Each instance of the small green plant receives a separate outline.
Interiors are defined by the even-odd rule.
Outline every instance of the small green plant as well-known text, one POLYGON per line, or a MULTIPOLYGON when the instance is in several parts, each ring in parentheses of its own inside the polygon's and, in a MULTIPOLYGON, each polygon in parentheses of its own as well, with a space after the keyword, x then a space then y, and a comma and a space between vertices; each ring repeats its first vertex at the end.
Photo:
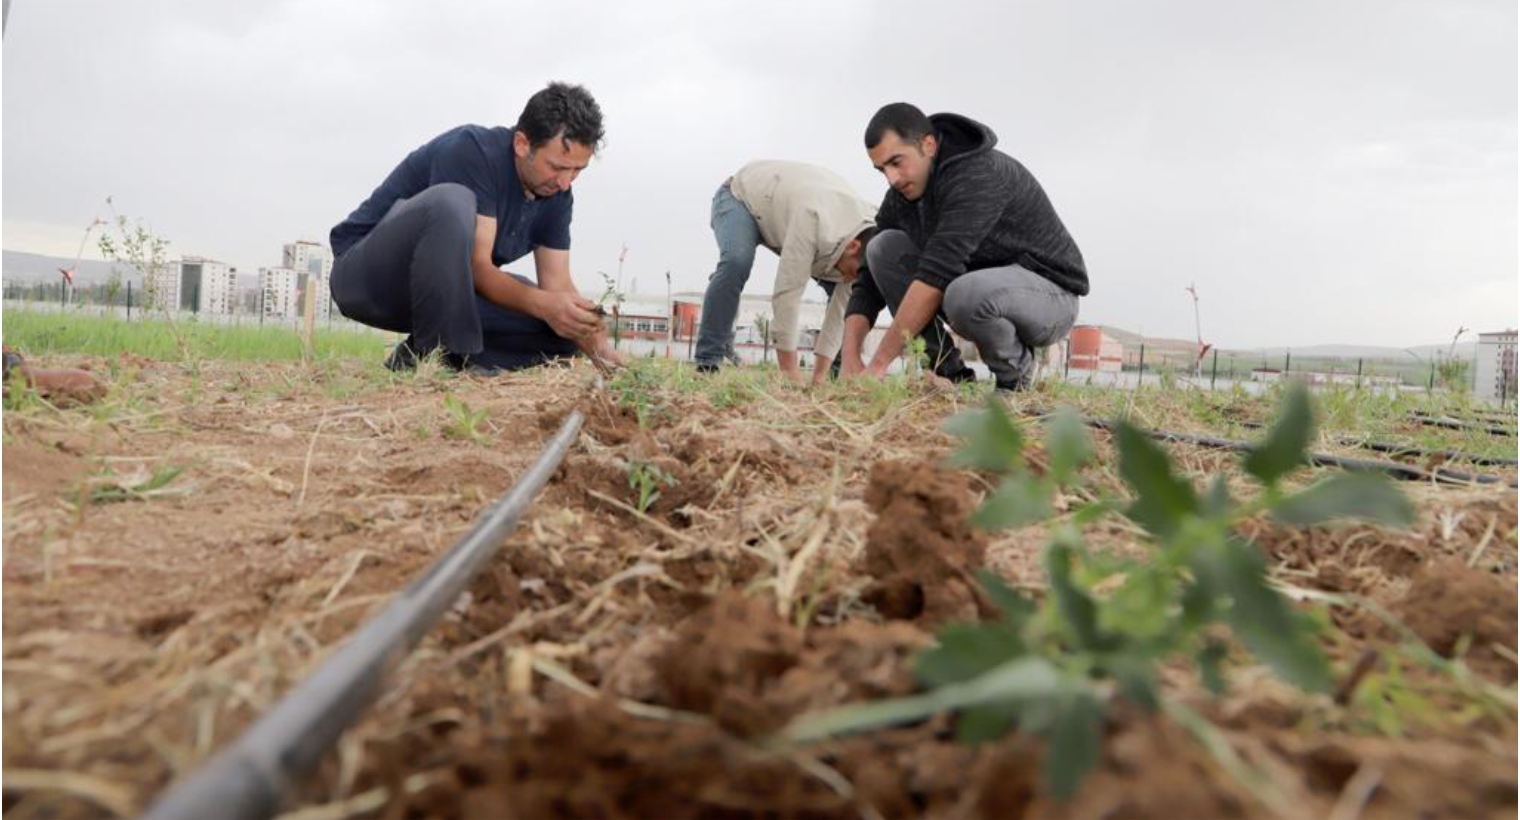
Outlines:
POLYGON ((629 465, 627 473, 628 485, 633 492, 635 507, 641 513, 645 513, 661 497, 661 487, 673 486, 676 482, 674 478, 653 464, 645 462, 635 462, 629 465))
POLYGON ((170 465, 150 472, 143 470, 124 476, 109 474, 92 482, 88 491, 77 494, 75 498, 93 504, 104 504, 131 501, 142 501, 157 497, 184 493, 186 489, 169 487, 183 471, 183 467, 170 465))
POLYGON ((466 402, 450 394, 444 396, 444 404, 449 416, 449 422, 441 429, 444 437, 481 444, 485 437, 480 428, 486 421, 487 411, 483 409, 474 409, 466 402))
POLYGON ((657 362, 639 361, 619 370, 608 385, 620 406, 632 409, 639 427, 647 429, 660 419, 672 415, 672 411, 661 399, 662 380, 657 362))
MULTIPOLYGON (((1102 498, 1080 507, 1054 525, 1043 558, 1049 595, 1037 605, 985 570, 977 575, 982 588, 1003 615, 995 622, 947 625, 938 633, 936 645, 917 656, 914 671, 926 691, 913 697, 847 707, 800 719, 785 731, 786 738, 800 742, 954 711, 958 737, 971 743, 996 738, 1015 728, 1046 740, 1045 777, 1052 794, 1069 797, 1099 759, 1103 724, 1113 702, 1120 699, 1151 711, 1163 706, 1157 671, 1165 663, 1190 658, 1205 685, 1216 694, 1224 691, 1230 635, 1284 679, 1309 692, 1329 692, 1333 680, 1310 615, 1299 613, 1269 582, 1266 564, 1256 548, 1233 533, 1236 523, 1264 512, 1286 524, 1307 525, 1347 516, 1402 526, 1412 520, 1411 504, 1382 476, 1340 472, 1297 492, 1286 490, 1281 480, 1302 465, 1313 427, 1307 391, 1290 391, 1278 422, 1241 464, 1261 489, 1253 500, 1234 500, 1222 475, 1201 493, 1174 469, 1166 452, 1142 431, 1122 421, 1112 426, 1130 499, 1102 498), (1088 549, 1079 528, 1117 511, 1143 527, 1153 548, 1149 560, 1139 561, 1088 549)), ((995 399, 984 409, 955 416, 945 426, 965 443, 952 462, 998 475, 998 483, 975 513, 974 524, 991 530, 1050 519, 1056 494, 1080 481, 1079 470, 1092 454, 1082 420, 1065 410, 1046 425, 1047 470, 1037 476, 1024 465, 1024 434, 995 399)))
POLYGON ((916 377, 926 372, 933 372, 932 364, 927 353, 926 341, 921 334, 906 338, 904 348, 904 373, 910 377, 916 377))

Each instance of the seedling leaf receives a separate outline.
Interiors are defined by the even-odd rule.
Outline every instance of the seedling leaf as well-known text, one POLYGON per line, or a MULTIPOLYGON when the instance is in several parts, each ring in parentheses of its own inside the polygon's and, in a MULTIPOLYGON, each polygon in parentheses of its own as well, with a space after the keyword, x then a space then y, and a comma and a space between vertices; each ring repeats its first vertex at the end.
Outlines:
POLYGON ((1023 444, 1023 435, 995 394, 984 409, 968 411, 953 416, 944 422, 944 430, 965 440, 963 447, 950 458, 951 466, 968 466, 1001 473, 1020 467, 1023 444))
POLYGON ((1170 461, 1165 451, 1142 432, 1125 421, 1116 425, 1116 438, 1120 453, 1120 472, 1125 481, 1135 490, 1137 498, 1127 511, 1128 516, 1158 536, 1165 537, 1175 533, 1183 518, 1198 511, 1198 501, 1191 485, 1181 478, 1173 474, 1170 461))
POLYGON ((1019 526, 1044 520, 1050 516, 1049 485, 1020 473, 1005 477, 994 492, 974 511, 971 521, 975 526, 988 530, 1019 526))
POLYGON ((1303 464, 1305 451, 1313 434, 1313 419, 1306 386, 1295 384, 1288 392, 1281 415, 1266 437, 1244 460, 1244 469, 1265 485, 1272 486, 1282 477, 1303 464))
POLYGON ((1342 472, 1325 479, 1298 493, 1283 499, 1272 511, 1273 517, 1288 524, 1313 525, 1337 518, 1355 518, 1396 526, 1408 526, 1414 519, 1415 511, 1409 500, 1384 477, 1370 473, 1342 472))

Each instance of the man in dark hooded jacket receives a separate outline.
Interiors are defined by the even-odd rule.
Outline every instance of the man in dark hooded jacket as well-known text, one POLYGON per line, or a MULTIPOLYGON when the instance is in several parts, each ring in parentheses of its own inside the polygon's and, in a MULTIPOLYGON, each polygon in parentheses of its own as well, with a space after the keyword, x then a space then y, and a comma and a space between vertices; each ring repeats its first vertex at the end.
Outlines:
POLYGON ((996 137, 987 126, 955 113, 930 116, 908 103, 894 103, 881 108, 866 127, 865 144, 873 165, 887 177, 890 187, 877 214, 878 233, 866 250, 868 274, 859 278, 847 310, 842 367, 844 374, 882 375, 901 353, 907 339, 921 334, 937 374, 957 381, 971 378, 942 323, 973 342, 1002 390, 1026 389, 1033 373, 1034 351, 1066 337, 1076 319, 1078 297, 1090 292, 1083 257, 1036 179, 1020 162, 995 149, 996 137), (862 359, 863 342, 884 306, 895 318, 869 363, 862 359))

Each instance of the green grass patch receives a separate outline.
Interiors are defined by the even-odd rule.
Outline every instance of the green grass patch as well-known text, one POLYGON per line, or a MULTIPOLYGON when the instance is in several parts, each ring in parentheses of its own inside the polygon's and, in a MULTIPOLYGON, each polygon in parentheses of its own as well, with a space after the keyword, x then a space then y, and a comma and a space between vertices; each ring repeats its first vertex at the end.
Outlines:
MULTIPOLYGON (((301 359, 303 348, 299 334, 287 326, 233 325, 177 320, 172 329, 164 319, 143 318, 130 321, 117 317, 105 317, 69 312, 46 312, 9 308, 3 311, 3 341, 27 355, 66 354, 110 356, 125 353, 158 360, 174 361, 196 358, 260 361, 301 359), (186 343, 183 351, 176 340, 175 331, 186 343)), ((313 333, 313 351, 315 358, 380 357, 395 341, 396 335, 369 332, 324 329, 320 321, 313 333)))

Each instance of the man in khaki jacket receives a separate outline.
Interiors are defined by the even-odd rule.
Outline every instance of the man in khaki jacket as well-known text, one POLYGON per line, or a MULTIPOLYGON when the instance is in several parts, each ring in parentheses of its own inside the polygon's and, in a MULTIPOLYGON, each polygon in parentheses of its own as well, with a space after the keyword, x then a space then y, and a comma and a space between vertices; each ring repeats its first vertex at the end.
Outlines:
POLYGON ((801 380, 797 349, 799 338, 799 307, 809 278, 816 280, 830 296, 824 322, 814 347, 814 383, 825 378, 842 342, 845 309, 862 262, 864 247, 875 232, 875 207, 858 196, 845 180, 827 169, 803 163, 783 161, 758 161, 746 165, 720 187, 714 197, 711 222, 719 250, 719 261, 705 292, 695 356, 699 370, 714 372, 725 358, 732 358, 734 329, 741 293, 750 275, 757 247, 763 245, 780 256, 772 300, 771 334, 781 369, 790 377, 801 380))

